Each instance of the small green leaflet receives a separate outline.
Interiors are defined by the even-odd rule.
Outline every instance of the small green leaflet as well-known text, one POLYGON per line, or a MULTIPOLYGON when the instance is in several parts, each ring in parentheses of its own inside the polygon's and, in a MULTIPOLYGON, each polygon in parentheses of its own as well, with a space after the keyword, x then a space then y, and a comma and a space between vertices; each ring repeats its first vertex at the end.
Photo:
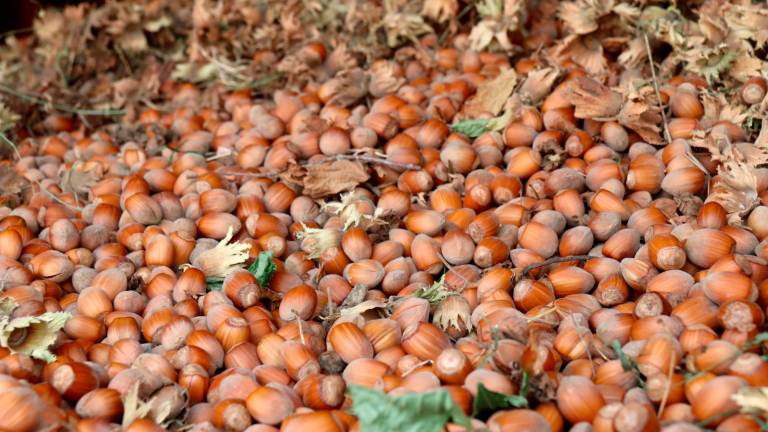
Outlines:
POLYGON ((502 129, 508 125, 513 118, 513 112, 508 110, 503 113, 500 116, 489 119, 471 119, 461 120, 451 125, 452 131, 461 133, 471 138, 475 138, 489 131, 497 131, 502 129))
POLYGON ((209 277, 207 278, 206 279, 207 289, 210 291, 221 291, 223 286, 223 282, 224 278, 218 277, 209 277))
POLYGON ((487 126, 490 120, 488 119, 468 119, 466 120, 461 120, 451 125, 451 129, 455 132, 461 133, 471 138, 475 138, 481 135, 487 131, 487 126))
POLYGON ((477 394, 473 401, 473 417, 477 417, 481 414, 486 413, 491 413, 512 407, 517 408, 528 408, 528 402, 525 396, 519 395, 507 395, 489 390, 481 383, 478 387, 477 394))
POLYGON ((248 267, 248 271, 252 273, 256 277, 258 282, 261 287, 265 287, 268 285, 277 269, 277 268, 272 259, 273 257, 273 252, 269 251, 261 251, 256 260, 248 267))
POLYGON ((380 391, 353 385, 347 389, 353 401, 352 412, 359 418, 361 431, 370 432, 442 432, 445 424, 450 421, 464 427, 468 430, 472 430, 471 421, 454 402, 447 391, 440 390, 424 393, 417 393, 394 397, 387 395, 380 391))

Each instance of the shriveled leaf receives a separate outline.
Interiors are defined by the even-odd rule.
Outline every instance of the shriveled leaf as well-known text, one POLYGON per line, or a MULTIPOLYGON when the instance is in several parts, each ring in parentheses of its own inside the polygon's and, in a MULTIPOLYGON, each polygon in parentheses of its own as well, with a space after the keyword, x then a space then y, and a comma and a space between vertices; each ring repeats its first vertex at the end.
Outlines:
POLYGON ((368 76, 361 68, 356 68, 349 70, 342 70, 332 79, 326 84, 331 90, 332 96, 328 103, 345 107, 349 107, 367 95, 368 91, 368 76))
POLYGON ((66 192, 70 192, 82 194, 88 193, 95 184, 102 178, 101 165, 97 165, 88 170, 81 169, 81 164, 76 163, 68 169, 62 167, 61 178, 61 183, 62 189, 66 192))
POLYGON ((760 76, 764 62, 749 52, 744 51, 739 55, 735 59, 728 71, 728 74, 739 82, 745 82, 750 78, 760 76))
POLYGON ((718 178, 705 202, 718 202, 725 209, 729 216, 729 223, 736 225, 741 225, 745 216, 760 202, 757 191, 757 179, 751 166, 746 163, 735 160, 729 160, 722 163, 718 168, 718 178))
POLYGON ((706 79, 708 83, 713 83, 720 80, 723 75, 727 73, 729 69, 739 56, 739 51, 731 49, 727 44, 722 43, 714 47, 701 46, 677 52, 685 62, 684 69, 700 75, 706 79))
POLYGON ((624 50, 617 59, 619 64, 628 69, 634 69, 638 67, 642 64, 647 61, 647 53, 643 37, 635 37, 628 42, 624 50))
POLYGON ((313 198, 319 198, 335 194, 349 190, 368 180, 370 177, 364 165, 358 161, 340 160, 316 164, 306 165, 307 175, 303 178, 304 194, 313 198))
POLYGON ((617 117, 618 122, 624 126, 638 133, 645 142, 652 144, 660 144, 664 141, 660 135, 662 118, 658 104, 653 94, 653 89, 646 87, 636 92, 631 92, 625 96, 625 101, 617 117))
POLYGON ((535 104, 544 99, 551 91, 552 86, 560 75, 560 71, 553 67, 547 67, 535 70, 530 72, 521 86, 518 92, 524 100, 530 103, 535 104))
POLYGON ((273 252, 269 251, 261 251, 256 260, 248 267, 248 271, 252 273, 256 278, 261 287, 265 287, 268 285, 277 269, 277 268, 273 260, 273 252))
POLYGON ((607 62, 603 53, 603 48, 599 40, 591 35, 582 36, 578 35, 570 35, 563 40, 559 45, 555 47, 554 55, 562 60, 569 59, 583 67, 589 74, 597 76, 607 76, 607 62))
POLYGON ((379 64, 369 72, 370 79, 368 85, 368 92, 375 97, 381 97, 387 94, 396 92, 405 82, 405 78, 395 76, 394 71, 394 64, 391 62, 384 62, 379 64))
POLYGON ((471 138, 477 137, 488 131, 487 127, 490 120, 488 119, 464 119, 466 120, 461 120, 451 125, 451 130, 455 132, 463 134, 471 138))
POLYGON ((480 84, 475 95, 467 104, 465 108, 468 115, 472 117, 482 113, 489 113, 495 116, 501 111, 507 99, 511 94, 517 82, 517 75, 514 69, 506 69, 496 77, 480 84))
POLYGON ((592 33, 598 29, 598 22, 599 14, 597 9, 588 6, 586 1, 572 1, 560 3, 559 17, 563 22, 570 33, 579 35, 592 33))
POLYGON ((615 116, 621 111, 623 95, 613 91, 607 87, 592 79, 587 77, 576 77, 571 83, 568 88, 568 99, 575 107, 574 115, 578 118, 610 118, 615 116))
POLYGON ((741 4, 728 4, 725 8, 724 18, 732 35, 742 39, 755 41, 757 49, 764 47, 768 42, 768 10, 761 4, 757 3, 751 4, 746 2, 741 4))
POLYGON ((3 185, 0 189, 0 195, 19 195, 29 186, 30 182, 25 178, 18 174, 14 168, 10 165, 2 164, 4 165, 0 165, 0 185, 3 185))
POLYGON ((448 392, 444 390, 438 390, 425 393, 417 393, 394 397, 387 395, 380 391, 359 386, 349 386, 348 391, 352 400, 352 412, 359 418, 361 430, 368 432, 441 432, 447 422, 451 421, 471 430, 471 422, 453 400, 448 392))
POLYGON ((481 415, 509 408, 528 408, 528 399, 521 395, 507 395, 489 390, 481 383, 478 387, 476 396, 473 400, 473 409, 472 416, 477 417, 481 415))
POLYGON ((445 22, 455 18, 458 12, 459 5, 457 0, 425 0, 422 9, 421 14, 437 22, 445 22))

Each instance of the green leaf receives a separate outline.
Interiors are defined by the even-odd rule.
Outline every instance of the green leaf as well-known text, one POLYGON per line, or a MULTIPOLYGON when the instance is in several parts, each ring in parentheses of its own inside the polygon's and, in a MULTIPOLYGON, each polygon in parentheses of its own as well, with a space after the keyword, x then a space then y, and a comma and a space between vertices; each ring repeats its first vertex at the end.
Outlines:
POLYGON ((529 390, 529 376, 527 371, 523 370, 522 373, 520 388, 519 395, 527 399, 529 390))
POLYGON ((634 360, 631 359, 624 353, 620 343, 618 340, 613 340, 610 345, 613 349, 619 358, 621 364, 624 371, 633 372, 634 376, 638 383, 641 388, 644 388, 645 382, 645 378, 638 368, 634 360))
POLYGON ((275 264, 272 259, 274 254, 270 251, 261 251, 256 260, 248 267, 248 271, 255 275, 258 282, 261 287, 265 287, 268 285, 277 269, 275 264))
POLYGON ((206 282, 208 291, 221 291, 223 287, 223 282, 224 278, 220 277, 208 277, 207 279, 206 277, 206 282))
POLYGON ((458 122, 451 125, 451 129, 455 132, 461 133, 471 138, 477 137, 481 135, 487 131, 487 126, 489 122, 489 119, 469 119, 465 120, 462 120, 458 122))
POLYGON ((441 432, 445 424, 450 421, 471 430, 471 421, 454 402, 447 391, 439 390, 426 393, 417 393, 394 397, 387 395, 380 391, 353 385, 348 390, 353 402, 352 411, 360 420, 360 430, 367 432, 441 432))
POLYGON ((528 408, 528 402, 525 396, 519 395, 507 395, 489 390, 481 383, 478 387, 477 394, 473 401, 473 417, 479 416, 480 414, 492 412, 512 407, 517 408, 528 408))

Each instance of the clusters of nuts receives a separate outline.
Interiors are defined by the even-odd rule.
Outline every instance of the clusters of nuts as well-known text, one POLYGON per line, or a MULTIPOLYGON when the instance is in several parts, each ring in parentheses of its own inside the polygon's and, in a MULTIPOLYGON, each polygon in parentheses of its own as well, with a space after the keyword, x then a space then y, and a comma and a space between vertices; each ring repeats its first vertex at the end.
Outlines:
MULTIPOLYGON (((743 401, 768 382, 763 330, 768 296, 768 206, 751 206, 737 222, 731 209, 706 195, 721 182, 721 159, 691 150, 698 130, 725 137, 735 146, 748 147, 746 131, 732 121, 705 119, 700 93, 707 83, 694 76, 680 76, 663 83, 658 95, 668 112, 669 144, 652 146, 620 121, 577 117, 570 90, 588 74, 574 62, 561 63, 564 76, 539 104, 522 102, 506 125, 471 138, 452 129, 480 87, 507 69, 525 77, 541 66, 535 56, 512 63, 506 55, 468 51, 461 34, 451 47, 437 48, 435 37, 422 39, 421 47, 435 62, 379 60, 403 86, 366 104, 333 104, 346 89, 333 79, 259 99, 244 90, 222 93, 217 107, 203 104, 203 92, 193 84, 163 83, 172 111, 144 110, 130 140, 104 130, 90 132, 71 116, 51 115, 45 122, 49 135, 19 142, 16 173, 30 182, 20 206, 0 208, 0 298, 13 301, 12 319, 66 311, 70 316, 49 349, 57 358, 48 363, 20 349, 48 329, 34 323, 10 335, 0 353, 0 428, 4 430, 150 431, 184 427, 197 431, 360 431, 346 388, 354 385, 378 389, 392 396, 444 389, 467 415, 481 386, 497 394, 519 395, 525 385, 528 408, 505 408, 473 423, 494 431, 626 431, 761 430, 766 415, 743 401), (264 284, 245 265, 270 252, 275 274, 264 284), (324 177, 312 170, 343 160, 362 170, 362 178, 340 171, 324 177), (342 195, 321 191, 352 180, 342 195)), ((746 104, 765 98, 765 80, 753 79, 737 94, 746 104)), ((754 168, 756 205, 768 198, 768 169, 754 168)), ((498 113, 480 112, 473 119, 490 119, 498 113)), ((322 44, 308 46, 324 58, 322 44)))

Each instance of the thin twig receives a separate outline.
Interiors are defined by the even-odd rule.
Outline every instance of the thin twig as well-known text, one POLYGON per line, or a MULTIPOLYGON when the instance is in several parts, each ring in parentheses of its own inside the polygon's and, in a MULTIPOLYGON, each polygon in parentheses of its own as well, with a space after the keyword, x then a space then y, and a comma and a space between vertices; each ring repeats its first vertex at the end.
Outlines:
MULTIPOLYGON (((320 161, 303 163, 299 166, 313 166, 325 164, 330 161, 347 160, 358 161, 373 164, 383 165, 400 170, 422 170, 421 166, 413 164, 401 163, 370 155, 343 154, 341 155, 336 155, 320 161)), ((278 178, 281 172, 275 171, 261 173, 235 172, 230 172, 223 170, 219 170, 216 174, 252 178, 269 178, 273 179, 278 178)), ((230 154, 220 156, 230 156, 230 154)), ((212 158, 217 158, 217 155, 212 158)))
POLYGON ((40 96, 34 94, 22 92, 10 87, 4 83, 0 83, 0 91, 31 103, 47 106, 59 111, 86 116, 105 116, 109 117, 114 116, 121 116, 125 114, 125 110, 108 110, 86 109, 80 109, 69 105, 61 104, 49 101, 40 96))
POLYGON ((665 139, 667 140, 667 143, 671 143, 672 139, 669 131, 668 124, 665 111, 662 105, 662 101, 658 81, 656 75, 654 62, 653 59, 648 36, 646 32, 643 32, 643 35, 647 54, 651 70, 654 89, 658 101, 663 123, 665 139))
POLYGON ((6 133, 0 133, 0 140, 2 141, 12 149, 17 159, 19 160, 22 158, 15 143, 8 138, 5 134, 6 133))
POLYGON ((574 255, 576 256, 557 257, 553 257, 539 263, 534 263, 530 264, 523 268, 518 277, 519 280, 526 276, 529 272, 538 268, 547 266, 553 264, 574 261, 587 261, 596 257, 585 255, 574 255))
POLYGON ((675 356, 671 354, 669 364, 669 369, 665 386, 664 392, 657 415, 657 418, 661 418, 667 403, 669 394, 671 389, 671 384, 672 378, 674 371, 675 356))
POLYGON ((328 161, 343 160, 361 161, 362 162, 387 166, 394 169, 405 170, 420 170, 423 168, 418 165, 391 161, 383 158, 367 155, 345 154, 336 155, 320 161, 302 164, 302 166, 307 166, 323 164, 328 161))

